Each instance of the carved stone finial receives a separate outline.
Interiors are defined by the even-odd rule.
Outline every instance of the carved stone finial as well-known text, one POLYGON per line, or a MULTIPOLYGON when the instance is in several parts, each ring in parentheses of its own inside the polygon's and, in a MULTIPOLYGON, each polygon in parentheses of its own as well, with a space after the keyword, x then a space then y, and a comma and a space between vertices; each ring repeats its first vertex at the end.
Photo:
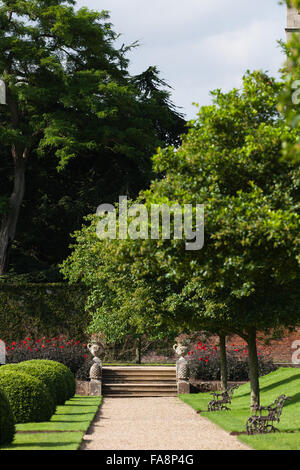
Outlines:
POLYGON ((173 345, 173 349, 180 358, 176 361, 176 370, 177 388, 178 394, 185 394, 190 392, 190 385, 189 381, 190 373, 189 363, 185 357, 188 351, 188 346, 186 342, 179 342, 173 345))
POLYGON ((103 355, 105 348, 103 344, 99 342, 92 342, 87 345, 87 347, 93 356, 94 357, 100 358, 103 355))
POLYGON ((173 349, 176 353, 178 356, 183 357, 187 354, 188 350, 188 348, 185 344, 181 343, 177 343, 173 345, 173 349))
POLYGON ((101 380, 102 378, 102 363, 94 362, 90 369, 89 376, 90 374, 90 379, 97 380, 101 380))
POLYGON ((87 347, 93 356, 93 364, 90 369, 89 375, 91 380, 95 380, 100 381, 102 380, 102 362, 100 358, 101 356, 104 352, 105 348, 103 344, 99 342, 92 342, 87 345, 87 347))

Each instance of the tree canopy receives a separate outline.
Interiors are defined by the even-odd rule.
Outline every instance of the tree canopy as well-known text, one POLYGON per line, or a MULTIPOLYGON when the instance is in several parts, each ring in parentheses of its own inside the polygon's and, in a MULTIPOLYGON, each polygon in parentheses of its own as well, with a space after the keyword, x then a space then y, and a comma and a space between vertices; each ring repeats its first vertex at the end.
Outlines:
MULTIPOLYGON (((300 69, 299 65, 300 53, 300 46, 299 33, 292 34, 284 48, 287 56, 287 59, 282 70, 282 74, 285 86, 284 87, 280 98, 279 109, 284 113, 287 122, 291 127, 299 132, 300 124, 299 98, 300 94, 300 88, 299 73, 300 69)), ((300 160, 300 142, 298 137, 293 144, 286 142, 284 144, 284 157, 293 160, 299 164, 300 160)), ((286 0, 287 7, 294 7, 300 10, 300 0, 286 0)))
MULTIPOLYGON (((15 237, 21 206, 24 200, 26 178, 33 174, 33 184, 45 184, 46 190, 39 186, 38 205, 39 213, 49 225, 56 225, 54 218, 50 219, 43 209, 54 192, 47 188, 48 168, 51 179, 56 168, 62 171, 75 159, 80 159, 80 165, 73 164, 73 173, 64 178, 60 175, 54 183, 60 193, 53 198, 58 205, 70 208, 75 191, 73 179, 78 182, 81 170, 92 183, 88 190, 95 193, 91 198, 81 179, 75 198, 78 202, 84 191, 82 204, 88 204, 85 214, 103 200, 95 201, 97 195, 114 197, 116 189, 112 185, 126 186, 133 195, 148 184, 151 174, 150 156, 158 146, 178 142, 180 133, 184 131, 184 118, 171 103, 169 90, 155 67, 150 67, 145 73, 133 78, 129 75, 127 53, 131 47, 117 49, 114 45, 117 35, 110 24, 108 13, 91 11, 86 8, 74 9, 74 1, 2 1, 0 5, 0 72, 6 87, 7 105, 0 105, 0 139, 4 160, 1 172, 7 179, 1 189, 0 208, 2 215, 2 225, 0 233, 0 273, 6 272, 8 265, 8 256, 15 237), (108 189, 94 189, 100 184, 108 189), (68 195, 68 183, 72 189, 68 195), (118 177, 113 181, 114 173, 118 177)), ((69 229, 74 230, 76 224, 71 216, 73 225, 69 229)), ((80 218, 84 213, 81 207, 80 218)), ((35 248, 31 240, 31 248, 35 248)))
POLYGON ((150 189, 141 193, 138 200, 150 208, 151 204, 205 204, 205 243, 202 250, 186 251, 185 240, 129 240, 98 241, 94 227, 77 232, 75 249, 64 265, 64 273, 73 281, 81 280, 90 284, 93 299, 94 319, 92 328, 102 327, 110 313, 118 318, 115 301, 124 304, 124 315, 141 325, 151 322, 153 329, 157 323, 160 329, 199 329, 204 328, 238 333, 248 341, 252 370, 253 403, 258 400, 258 380, 256 366, 256 331, 282 325, 292 326, 299 322, 299 173, 295 164, 281 159, 283 141, 294 142, 298 135, 287 126, 277 109, 278 98, 283 86, 260 71, 245 75, 242 88, 223 93, 219 90, 213 92, 213 105, 200 108, 197 119, 190 123, 189 131, 178 150, 171 147, 159 151, 153 158, 154 168, 163 177, 153 182, 150 189), (95 293, 99 286, 106 289, 105 300, 95 293), (136 310, 134 299, 139 291, 139 304, 136 310), (104 305, 108 298, 109 313, 104 305))

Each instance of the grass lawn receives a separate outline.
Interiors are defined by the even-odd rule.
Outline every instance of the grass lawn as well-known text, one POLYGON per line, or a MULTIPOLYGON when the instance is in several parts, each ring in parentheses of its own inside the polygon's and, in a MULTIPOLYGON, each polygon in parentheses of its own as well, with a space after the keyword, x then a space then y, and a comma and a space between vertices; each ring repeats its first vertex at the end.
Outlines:
POLYGON ((249 436, 245 434, 245 426, 247 418, 252 414, 249 410, 250 400, 250 389, 249 384, 242 385, 239 389, 234 392, 230 411, 207 412, 207 404, 212 397, 209 393, 205 393, 182 395, 180 397, 183 401, 191 406, 197 411, 201 410, 201 415, 206 417, 227 431, 237 433, 244 433, 238 435, 239 440, 247 444, 252 448, 258 450, 300 450, 300 370, 296 368, 280 368, 278 370, 260 378, 261 396, 261 405, 264 406, 271 404, 275 398, 282 394, 292 397, 292 400, 286 402, 279 423, 274 423, 281 433, 249 436))
POLYGON ((77 395, 65 403, 65 405, 57 407, 56 412, 51 418, 49 422, 16 424, 16 434, 12 444, 1 448, 1 450, 77 450, 81 443, 83 436, 91 423, 98 409, 102 399, 101 397, 91 397, 77 395))

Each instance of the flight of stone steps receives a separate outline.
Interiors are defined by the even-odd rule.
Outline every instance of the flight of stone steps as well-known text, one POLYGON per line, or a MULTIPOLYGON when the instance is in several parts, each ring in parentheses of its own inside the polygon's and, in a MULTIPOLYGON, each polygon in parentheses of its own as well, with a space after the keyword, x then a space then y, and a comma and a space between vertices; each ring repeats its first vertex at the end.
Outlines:
POLYGON ((112 366, 110 367, 103 367, 102 374, 103 395, 107 397, 139 397, 172 396, 177 396, 176 371, 175 366, 160 366, 155 367, 149 366, 112 366))

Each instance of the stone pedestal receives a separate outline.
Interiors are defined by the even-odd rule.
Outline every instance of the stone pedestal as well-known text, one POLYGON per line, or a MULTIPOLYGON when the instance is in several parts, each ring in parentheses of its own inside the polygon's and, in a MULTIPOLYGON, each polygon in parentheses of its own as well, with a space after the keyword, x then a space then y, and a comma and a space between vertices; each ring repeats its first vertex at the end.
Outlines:
POLYGON ((190 383, 191 382, 187 381, 178 380, 177 383, 177 391, 178 395, 181 394, 189 394, 190 392, 190 383))
POLYGON ((102 362, 100 358, 104 351, 104 347, 102 343, 98 342, 94 342, 87 345, 87 346, 93 357, 93 363, 90 369, 90 373, 89 396, 102 396, 102 362))
POLYGON ((102 381, 100 380, 91 379, 89 389, 89 395, 92 396, 101 396, 102 394, 102 381))
POLYGON ((181 358, 176 362, 176 370, 177 386, 177 390, 178 394, 189 394, 190 392, 190 380, 189 382, 190 375, 189 364, 187 360, 183 357, 179 357, 181 358))

